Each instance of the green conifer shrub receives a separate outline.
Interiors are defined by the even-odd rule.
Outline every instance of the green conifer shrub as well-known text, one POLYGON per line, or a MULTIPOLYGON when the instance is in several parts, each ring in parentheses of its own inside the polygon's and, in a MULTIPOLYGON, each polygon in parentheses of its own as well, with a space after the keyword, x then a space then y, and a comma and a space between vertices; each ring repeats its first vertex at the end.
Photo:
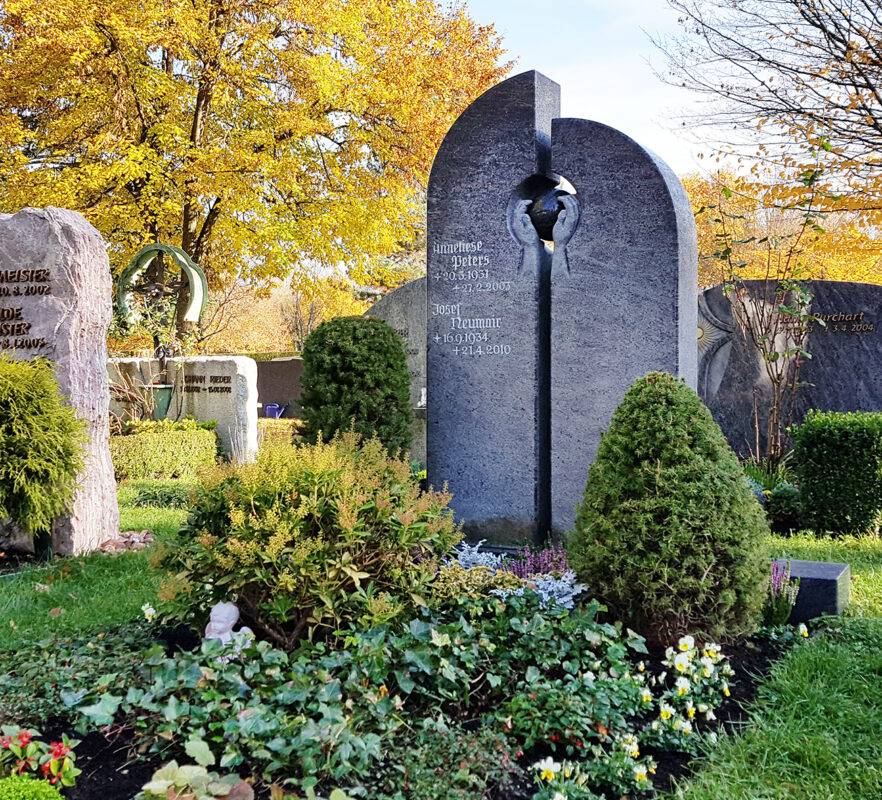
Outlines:
POLYGON ((320 433, 326 441, 338 433, 351 429, 367 438, 376 435, 386 446, 390 454, 411 449, 411 428, 413 416, 410 404, 410 379, 402 340, 385 321, 371 317, 341 317, 322 323, 304 342, 301 404, 303 421, 302 435, 306 441, 315 443, 320 433))
POLYGON ((693 390, 666 373, 650 373, 634 383, 615 412, 589 471, 584 500, 578 507, 575 528, 568 539, 568 563, 614 616, 652 641, 666 643, 691 632, 719 638, 733 637, 752 631, 761 613, 767 568, 763 553, 763 538, 770 532, 763 512, 744 479, 741 466, 716 423, 693 390))
POLYGON ((73 409, 64 402, 50 364, 46 360, 17 361, 3 354, 0 358, 0 519, 6 518, 23 530, 36 536, 48 534, 55 519, 69 509, 84 460, 83 447, 86 440, 86 422, 77 418, 73 409))

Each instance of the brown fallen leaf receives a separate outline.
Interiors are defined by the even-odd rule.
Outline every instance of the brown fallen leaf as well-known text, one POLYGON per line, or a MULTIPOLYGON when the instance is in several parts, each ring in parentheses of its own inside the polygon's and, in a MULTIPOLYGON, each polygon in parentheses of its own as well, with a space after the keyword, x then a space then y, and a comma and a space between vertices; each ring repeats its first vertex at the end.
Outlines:
POLYGON ((59 616, 60 614, 64 613, 64 608, 60 607, 56 607, 49 611, 48 614, 50 617, 55 618, 59 616))

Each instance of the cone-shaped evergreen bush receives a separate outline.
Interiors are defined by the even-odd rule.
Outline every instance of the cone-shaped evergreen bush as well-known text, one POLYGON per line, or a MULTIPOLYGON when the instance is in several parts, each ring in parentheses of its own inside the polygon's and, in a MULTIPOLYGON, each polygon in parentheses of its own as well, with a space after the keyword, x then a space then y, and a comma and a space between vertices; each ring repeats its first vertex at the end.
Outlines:
POLYGON ((342 317, 323 322, 304 342, 301 403, 303 422, 302 434, 308 442, 315 443, 320 432, 327 442, 337 433, 352 429, 367 439, 376 435, 392 455, 410 449, 412 436, 411 429, 413 414, 410 404, 410 379, 402 340, 385 321, 371 317, 342 317))
POLYGON ((47 534, 54 520, 69 508, 76 486, 77 476, 83 466, 83 450, 86 423, 76 417, 73 409, 64 403, 50 364, 46 360, 16 361, 4 355, 0 357, 0 519, 7 518, 20 528, 32 534, 47 534))
POLYGON ((568 562, 616 617, 654 642, 668 643, 685 634, 697 633, 725 639, 752 631, 759 618, 766 580, 763 540, 769 529, 765 516, 747 484, 740 465, 717 424, 694 391, 666 373, 650 373, 634 383, 615 412, 588 473, 586 489, 568 545, 568 562))

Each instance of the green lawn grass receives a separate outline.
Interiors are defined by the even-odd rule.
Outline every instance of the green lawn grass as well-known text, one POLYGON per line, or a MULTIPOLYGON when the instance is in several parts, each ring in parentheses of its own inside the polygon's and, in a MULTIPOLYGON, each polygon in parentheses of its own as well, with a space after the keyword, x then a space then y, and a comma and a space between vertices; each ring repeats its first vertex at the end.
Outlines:
MULTIPOLYGON (((15 649, 23 640, 37 640, 53 636, 83 635, 140 617, 143 603, 156 605, 160 574, 149 569, 147 550, 115 554, 94 554, 77 558, 58 559, 50 565, 25 569, 21 572, 0 577, 0 650, 15 649)), ((152 530, 157 541, 167 540, 175 535, 186 518, 187 510, 137 506, 132 504, 140 491, 145 488, 168 485, 171 481, 131 481, 122 485, 118 492, 121 530, 152 530)))
POLYGON ((789 798, 804 800, 878 800, 882 795, 882 619, 867 618, 834 620, 822 634, 799 645, 774 667, 771 678, 762 685, 756 702, 752 705, 748 724, 739 734, 724 736, 710 751, 695 776, 683 782, 668 796, 682 800, 774 800, 789 798))

